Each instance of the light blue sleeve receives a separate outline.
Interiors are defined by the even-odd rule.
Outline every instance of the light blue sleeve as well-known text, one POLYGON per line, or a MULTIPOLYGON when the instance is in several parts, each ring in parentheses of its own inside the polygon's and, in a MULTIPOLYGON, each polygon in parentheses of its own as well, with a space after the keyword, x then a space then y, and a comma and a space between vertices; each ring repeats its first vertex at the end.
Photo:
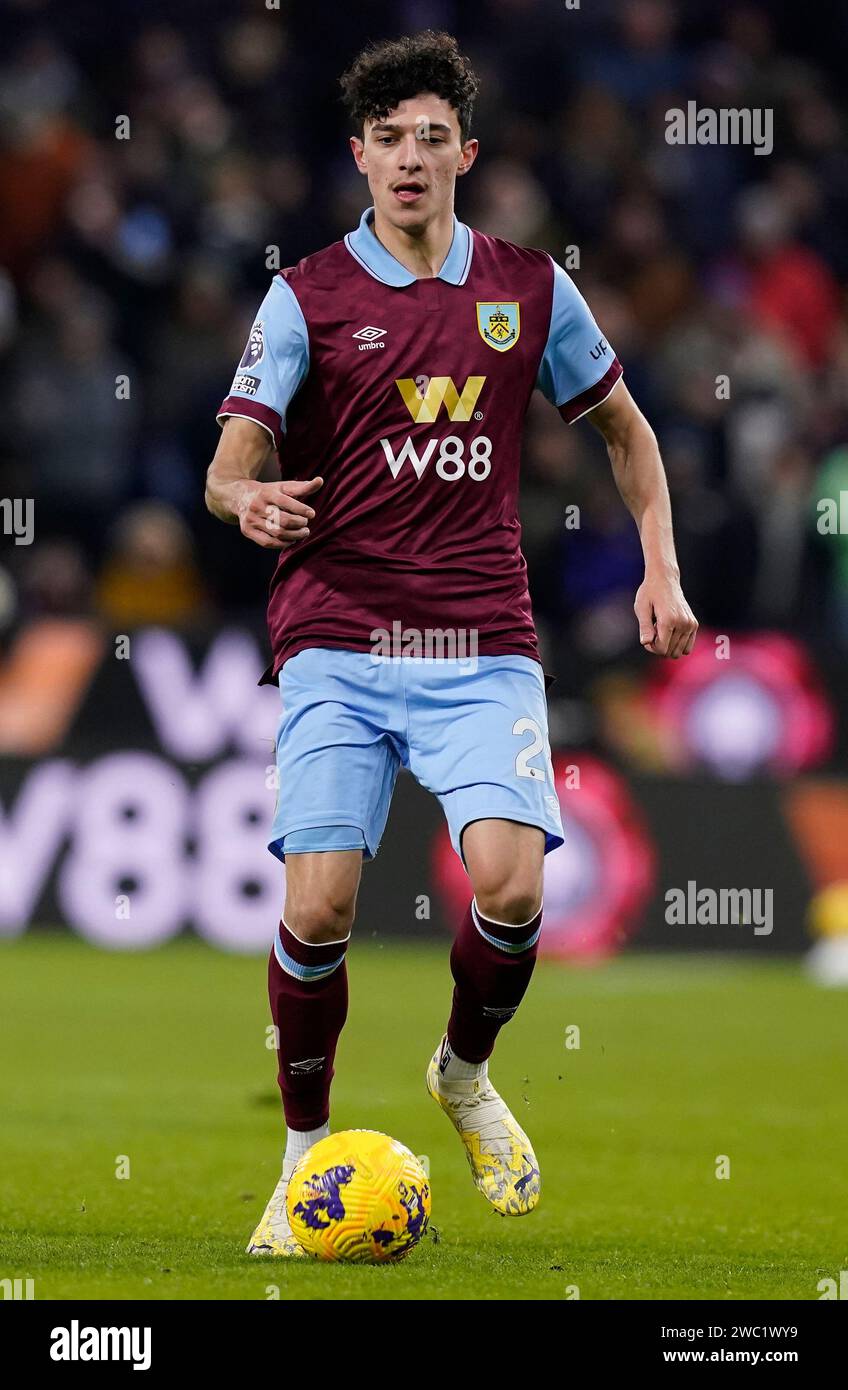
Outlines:
POLYGON ((286 410, 309 371, 309 342, 307 325, 295 294, 285 279, 277 275, 273 281, 259 309, 228 395, 218 413, 218 422, 230 416, 243 416, 254 420, 269 430, 278 449, 285 429, 286 410))
POLYGON ((565 270, 552 260, 554 275, 551 319, 548 338, 539 367, 536 384, 549 401, 559 408, 565 419, 572 421, 602 401, 622 374, 621 367, 612 348, 603 336, 586 302, 565 270))

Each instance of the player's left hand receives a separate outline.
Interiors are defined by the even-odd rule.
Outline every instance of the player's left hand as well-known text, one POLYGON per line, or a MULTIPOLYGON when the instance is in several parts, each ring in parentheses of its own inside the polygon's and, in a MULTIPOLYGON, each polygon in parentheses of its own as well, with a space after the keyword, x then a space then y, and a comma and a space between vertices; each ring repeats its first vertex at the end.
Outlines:
POLYGON ((698 629, 698 623, 684 596, 678 580, 670 575, 647 575, 637 591, 634 609, 639 624, 641 645, 652 654, 676 659, 689 654, 693 649, 698 629))

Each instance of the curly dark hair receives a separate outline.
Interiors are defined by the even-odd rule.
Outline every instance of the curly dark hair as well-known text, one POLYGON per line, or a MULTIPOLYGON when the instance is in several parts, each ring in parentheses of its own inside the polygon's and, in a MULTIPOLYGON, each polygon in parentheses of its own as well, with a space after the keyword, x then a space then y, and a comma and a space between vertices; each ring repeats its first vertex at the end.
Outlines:
POLYGON ((402 101, 423 93, 432 93, 446 100, 457 112, 463 144, 469 137, 474 101, 479 83, 468 61, 460 52, 455 38, 447 33, 426 30, 416 35, 372 44, 362 51, 340 80, 345 105, 359 130, 368 119, 382 119, 402 101))

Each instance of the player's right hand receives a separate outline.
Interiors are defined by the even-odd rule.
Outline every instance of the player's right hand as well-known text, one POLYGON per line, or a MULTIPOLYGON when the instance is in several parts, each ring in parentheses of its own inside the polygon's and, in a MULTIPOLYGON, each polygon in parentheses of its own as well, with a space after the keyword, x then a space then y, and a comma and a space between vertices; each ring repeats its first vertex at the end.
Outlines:
POLYGON ((300 499, 317 491, 324 484, 321 476, 305 481, 296 480, 265 483, 247 480, 240 491, 237 512, 240 529, 247 538, 265 548, 282 550, 310 536, 309 523, 315 516, 314 509, 300 499))

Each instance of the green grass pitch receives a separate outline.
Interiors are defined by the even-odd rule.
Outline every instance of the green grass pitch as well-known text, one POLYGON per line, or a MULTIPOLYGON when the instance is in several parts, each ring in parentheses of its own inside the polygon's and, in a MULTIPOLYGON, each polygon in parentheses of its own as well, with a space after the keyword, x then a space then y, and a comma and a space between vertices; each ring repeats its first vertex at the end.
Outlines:
POLYGON ((36 1299, 268 1299, 496 1299, 651 1299, 817 1299, 817 1282, 848 1267, 846 996, 813 988, 791 961, 633 955, 593 970, 540 964, 525 1005, 502 1035, 490 1072, 535 1142, 543 1179, 542 1203, 531 1217, 499 1218, 473 1188, 462 1149, 450 1125, 424 1091, 424 1068, 441 1033, 451 991, 446 947, 354 940, 349 956, 352 1008, 337 1056, 333 1125, 384 1129, 430 1159, 435 1231, 398 1267, 349 1267, 250 1259, 243 1248, 278 1176, 282 1130, 272 1053, 266 1049, 265 962, 228 956, 186 939, 152 953, 104 954, 66 935, 34 934, 0 949, 3 1064, 0 1079, 0 1278, 32 1277, 36 1299), (565 1048, 566 1028, 580 1029, 580 1048, 565 1048), (716 1178, 718 1156, 730 1158, 730 1179, 716 1178), (115 1177, 121 1155, 129 1157, 130 1179, 115 1177))

